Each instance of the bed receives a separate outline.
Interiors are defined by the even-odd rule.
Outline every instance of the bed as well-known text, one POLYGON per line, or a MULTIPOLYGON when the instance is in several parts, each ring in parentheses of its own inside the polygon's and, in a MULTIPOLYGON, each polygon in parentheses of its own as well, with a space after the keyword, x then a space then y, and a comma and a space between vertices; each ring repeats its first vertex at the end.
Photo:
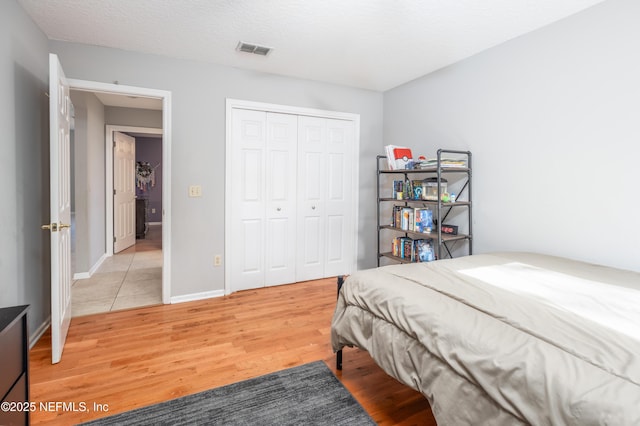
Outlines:
POLYGON ((387 266, 357 272, 347 278, 340 290, 331 328, 332 347, 340 355, 344 346, 363 348, 391 376, 422 393, 428 400, 439 425, 483 424, 500 425, 528 424, 541 425, 575 424, 640 425, 640 274, 556 257, 530 253, 492 253, 426 263, 387 266))

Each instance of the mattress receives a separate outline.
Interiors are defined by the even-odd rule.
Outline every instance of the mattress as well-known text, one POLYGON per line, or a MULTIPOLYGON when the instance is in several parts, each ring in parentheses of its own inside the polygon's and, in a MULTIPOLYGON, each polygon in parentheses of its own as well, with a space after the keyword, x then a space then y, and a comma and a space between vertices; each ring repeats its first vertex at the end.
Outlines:
POLYGON ((340 293, 332 322, 332 345, 335 352, 346 346, 356 346, 366 350, 387 373, 422 393, 429 401, 438 424, 448 424, 623 425, 640 424, 640 274, 556 257, 530 253, 494 253, 423 263, 387 266, 358 272, 347 278, 340 293))

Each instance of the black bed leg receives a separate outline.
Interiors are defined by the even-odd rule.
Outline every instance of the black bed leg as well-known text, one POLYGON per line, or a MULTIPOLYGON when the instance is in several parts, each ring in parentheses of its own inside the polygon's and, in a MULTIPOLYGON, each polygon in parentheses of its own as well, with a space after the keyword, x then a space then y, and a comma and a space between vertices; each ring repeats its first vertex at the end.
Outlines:
MULTIPOLYGON (((338 350, 336 353, 336 369, 338 370, 342 370, 342 350, 338 350)), ((338 297, 341 288, 344 282, 344 277, 341 275, 337 277, 337 291, 338 297)))

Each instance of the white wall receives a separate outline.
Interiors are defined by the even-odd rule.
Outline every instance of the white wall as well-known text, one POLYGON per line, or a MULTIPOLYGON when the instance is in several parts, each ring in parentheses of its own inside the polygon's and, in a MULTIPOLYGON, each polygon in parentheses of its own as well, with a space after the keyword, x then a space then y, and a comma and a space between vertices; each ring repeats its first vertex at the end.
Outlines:
POLYGON ((49 176, 48 87, 48 40, 15 1, 0 1, 0 126, 0 204, 0 307, 27 304, 31 306, 28 314, 30 334, 36 333, 39 327, 46 322, 50 314, 49 257, 49 234, 39 229, 41 225, 49 222, 49 176))
POLYGON ((471 58, 389 91, 384 94, 384 144, 399 142, 433 155, 439 147, 471 150, 474 155, 474 235, 476 252, 503 250, 527 250, 565 256, 640 271, 640 230, 636 222, 639 216, 640 154, 640 24, 640 3, 636 0, 610 0, 578 14, 479 54, 471 58))
POLYGON ((358 264, 360 268, 375 266, 375 157, 382 142, 382 93, 241 70, 210 64, 135 53, 113 49, 61 42, 50 42, 51 51, 57 54, 68 78, 81 79, 166 90, 172 92, 173 133, 172 138, 172 297, 224 289, 224 269, 212 266, 215 254, 224 254, 225 100, 230 98, 354 113, 361 115, 360 172, 360 231, 358 264), (187 193, 188 185, 202 185, 203 194, 202 198, 188 198, 187 193))

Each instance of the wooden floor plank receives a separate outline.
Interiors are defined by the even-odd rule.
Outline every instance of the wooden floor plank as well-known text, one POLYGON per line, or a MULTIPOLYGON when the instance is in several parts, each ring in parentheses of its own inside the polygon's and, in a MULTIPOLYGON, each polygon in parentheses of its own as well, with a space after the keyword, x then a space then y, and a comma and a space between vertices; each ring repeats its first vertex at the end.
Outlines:
POLYGON ((329 344, 330 323, 335 303, 335 278, 240 292, 224 297, 171 305, 166 305, 73 318, 61 362, 55 365, 50 364, 50 336, 47 332, 30 352, 30 371, 31 401, 38 403, 56 402, 86 404, 88 412, 57 408, 48 412, 38 408, 31 416, 31 424, 72 424, 125 411, 236 382, 313 361, 324 360, 336 375, 379 425, 435 425, 428 403, 421 395, 388 376, 374 363, 366 352, 355 349, 346 349, 343 371, 335 371, 335 357, 329 344), (109 410, 93 410, 94 403, 109 410))

